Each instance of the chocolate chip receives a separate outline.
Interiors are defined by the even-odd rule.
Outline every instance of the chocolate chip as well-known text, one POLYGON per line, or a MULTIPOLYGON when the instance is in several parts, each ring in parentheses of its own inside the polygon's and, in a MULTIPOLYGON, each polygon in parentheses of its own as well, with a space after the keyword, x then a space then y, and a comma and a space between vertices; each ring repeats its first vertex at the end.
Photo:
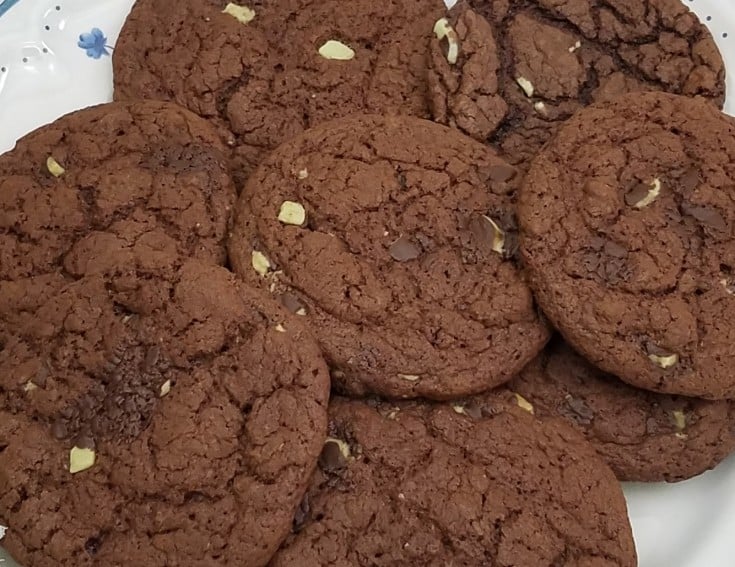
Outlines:
POLYGON ((68 431, 66 423, 62 419, 58 419, 54 421, 51 427, 51 432, 54 438, 58 440, 62 440, 68 437, 68 431))
POLYGON ((485 215, 481 215, 472 219, 469 224, 469 228, 476 243, 478 248, 487 252, 496 252, 506 258, 514 256, 518 249, 518 238, 512 228, 505 228, 513 226, 512 219, 506 218, 503 223, 496 221, 485 215))
POLYGON ((143 364, 143 372, 149 372, 154 369, 158 361, 160 354, 160 347, 156 345, 148 348, 146 352, 143 364))
POLYGON ((692 217, 705 226, 718 231, 725 231, 727 228, 727 223, 719 212, 715 209, 711 207, 694 206, 687 203, 682 204, 682 211, 687 215, 692 217))
POLYGON ((584 400, 567 395, 565 399, 568 409, 571 410, 572 415, 569 417, 580 423, 587 424, 591 423, 595 415, 593 411, 584 400))
POLYGON ((520 242, 519 237, 517 232, 505 232, 505 238, 503 252, 503 256, 506 258, 513 258, 516 254, 520 246, 520 242))
POLYGON ((490 167, 488 174, 492 181, 501 182, 505 182, 509 181, 515 177, 517 172, 516 169, 509 165, 505 164, 501 164, 490 167))
POLYGON ((678 179, 680 187, 683 193, 689 193, 695 189, 700 185, 700 172, 694 168, 690 168, 678 179))
POLYGON ((323 448, 319 458, 319 467, 326 472, 334 472, 342 469, 346 466, 346 461, 342 453, 338 444, 334 442, 327 442, 323 448))
POLYGON ((648 417, 646 421, 646 434, 651 435, 658 434, 661 428, 660 427, 657 419, 652 417, 648 417))
POLYGON ((405 262, 413 260, 419 257, 421 253, 421 249, 417 246, 406 236, 403 236, 390 245, 390 254, 393 259, 399 262, 405 262))
POLYGON ((207 496, 203 493, 199 491, 187 491, 184 496, 184 500, 186 504, 192 503, 196 504, 199 503, 203 503, 207 501, 207 496))
POLYGON ((40 388, 44 388, 46 385, 49 372, 48 366, 44 362, 41 366, 34 377, 31 380, 31 382, 40 388))
POLYGON ((87 554, 93 556, 98 553, 102 543, 99 537, 90 537, 85 543, 84 548, 87 554))
POLYGON ((298 533, 305 525, 310 516, 310 505, 307 493, 302 500, 300 504, 295 513, 293 521, 292 529, 293 533, 298 533))
POLYGON ((645 345, 645 350, 647 354, 657 356, 667 356, 671 354, 670 352, 665 350, 660 347, 654 342, 648 341, 645 345))
POLYGON ((302 309, 304 309, 304 306, 301 302, 298 297, 293 294, 286 292, 281 295, 280 299, 282 304, 292 313, 296 313, 302 309))
POLYGON ((476 241, 479 247, 489 249, 492 244, 494 238, 495 232, 491 224, 485 220, 483 216, 472 217, 469 223, 469 230, 476 241))
POLYGON ((96 446, 94 439, 90 436, 86 434, 79 434, 73 441, 74 446, 82 449, 86 449, 95 450, 96 446))
POLYGON ((622 258, 626 257, 628 252, 626 248, 623 247, 612 241, 607 241, 604 246, 604 252, 608 255, 617 258, 622 258))
POLYGON ((473 419, 479 419, 483 417, 483 409, 480 405, 475 402, 471 402, 463 405, 464 414, 473 419))
POLYGON ((626 194, 624 198, 626 205, 630 206, 634 206, 648 196, 651 187, 649 184, 641 183, 639 182, 632 187, 626 194))
POLYGON ((433 239, 429 236, 421 232, 415 234, 415 237, 421 246, 423 250, 429 251, 435 248, 435 243, 433 239))

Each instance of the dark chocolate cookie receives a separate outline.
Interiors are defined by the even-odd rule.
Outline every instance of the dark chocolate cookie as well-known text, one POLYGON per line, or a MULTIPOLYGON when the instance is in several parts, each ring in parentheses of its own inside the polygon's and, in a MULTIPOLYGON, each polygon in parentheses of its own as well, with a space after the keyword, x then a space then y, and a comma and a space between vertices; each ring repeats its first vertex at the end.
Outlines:
POLYGON ((453 9, 448 22, 453 29, 450 35, 440 34, 434 42, 430 77, 432 105, 435 118, 444 123, 456 125, 469 134, 499 147, 513 164, 526 164, 565 120, 581 107, 632 91, 653 90, 686 95, 702 95, 718 105, 724 103, 725 75, 723 60, 710 33, 681 0, 468 0, 478 14, 468 13, 462 3, 453 9), (456 63, 448 61, 450 43, 456 43, 456 63), (503 48, 496 53, 495 43, 503 48))
POLYGON ((294 530, 272 562, 273 567, 334 565, 360 567, 411 565, 434 567, 450 565, 503 565, 545 567, 564 565, 635 567, 636 557, 623 495, 613 474, 577 433, 562 425, 542 424, 520 410, 513 411, 498 400, 476 400, 471 407, 403 402, 397 405, 337 399, 330 404, 330 433, 306 498, 295 518, 294 530))
POLYGON ((290 0, 274 2, 259 0, 240 6, 220 0, 138 0, 121 33, 114 55, 116 99, 151 98, 173 100, 219 124, 222 134, 234 148, 239 178, 244 179, 267 151, 315 124, 359 111, 384 112, 390 110, 429 116, 425 75, 433 23, 447 11, 442 0, 394 0, 378 3, 371 0, 290 0))
POLYGON ((509 386, 532 404, 536 417, 562 418, 584 434, 621 480, 634 481, 677 481, 693 477, 715 466, 735 449, 735 403, 728 401, 711 401, 652 393, 634 388, 594 368, 560 340, 527 367, 509 386))
POLYGON ((661 93, 638 93, 580 111, 535 160, 524 182, 519 207, 522 230, 522 251, 539 304, 572 346, 598 367, 644 389, 711 399, 735 398, 735 209, 732 163, 735 158, 735 122, 705 101, 661 93))
POLYGON ((111 103, 73 113, 22 138, 12 151, 0 156, 0 321, 12 311, 39 305, 35 298, 45 298, 69 279, 92 273, 106 273, 120 286, 131 285, 140 277, 171 275, 185 257, 223 264, 225 259, 225 240, 236 193, 228 172, 225 150, 214 129, 199 117, 173 104, 156 102, 111 103))
POLYGON ((147 296, 144 287, 135 308, 101 276, 88 276, 67 286, 19 327, 0 353, 0 525, 9 526, 2 545, 26 567, 74 567, 265 565, 287 533, 323 445, 326 432, 329 376, 317 346, 297 319, 269 298, 239 282, 223 268, 193 262, 185 264, 171 281, 160 282, 161 295, 147 296))
POLYGON ((549 334, 515 261, 516 243, 514 211, 516 172, 487 147, 451 129, 418 118, 357 115, 317 127, 278 148, 251 177, 240 198, 235 226, 229 245, 232 268, 248 281, 268 287, 291 310, 307 317, 332 367, 334 382, 351 394, 371 392, 393 397, 425 397, 444 399, 484 391, 509 380, 544 347, 549 334))

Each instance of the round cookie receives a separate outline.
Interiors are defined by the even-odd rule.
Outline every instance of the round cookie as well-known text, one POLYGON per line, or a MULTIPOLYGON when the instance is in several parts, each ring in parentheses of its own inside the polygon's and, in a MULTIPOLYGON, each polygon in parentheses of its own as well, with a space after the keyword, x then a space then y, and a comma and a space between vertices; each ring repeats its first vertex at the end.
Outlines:
POLYGON ((31 309, 69 279, 92 273, 106 273, 121 287, 144 277, 170 275, 186 257, 222 264, 225 260, 225 242, 235 195, 222 144, 215 130, 201 118, 173 104, 157 102, 111 103, 73 113, 22 138, 13 150, 0 157, 0 320, 18 310, 31 309))
POLYGON ((638 93, 586 109, 575 116, 535 160, 524 182, 518 209, 522 230, 521 247, 538 303, 570 344, 598 367, 638 387, 661 392, 714 399, 735 398, 735 351, 731 348, 735 339, 735 193, 730 165, 735 157, 735 122, 704 100, 659 93, 638 93))
POLYGON ((173 4, 167 0, 138 0, 121 33, 113 56, 116 99, 154 98, 175 101, 218 124, 224 138, 234 147, 238 177, 243 181, 265 153, 291 137, 319 123, 356 112, 367 111, 382 113, 390 110, 429 116, 425 77, 432 26, 447 10, 442 0, 396 0, 378 3, 371 0, 291 0, 287 2, 251 2, 242 7, 220 0, 184 0, 173 4))
POLYGON ((0 355, 0 524, 9 527, 2 544, 22 565, 37 567, 156 565, 265 565, 288 532, 326 437, 329 376, 316 344, 297 320, 265 295, 240 283, 224 268, 193 262, 185 264, 168 283, 167 296, 140 298, 144 308, 130 311, 126 297, 111 291, 103 277, 89 276, 70 284, 19 327, 0 355))
POLYGON ((306 316, 332 368, 333 383, 351 394, 375 393, 390 397, 424 397, 444 399, 480 392, 509 380, 544 347, 549 335, 516 262, 514 195, 518 175, 490 149, 451 129, 417 118, 358 115, 324 124, 283 145, 261 164, 241 194, 229 250, 233 269, 246 280, 266 287, 294 312, 306 316))
POLYGON ((402 402, 398 405, 336 399, 330 403, 330 432, 311 485, 294 522, 294 531, 272 561, 273 567, 334 565, 339 566, 418 565, 433 567, 449 565, 509 565, 547 567, 558 565, 620 566, 633 567, 637 562, 623 495, 613 474, 579 435, 562 425, 543 424, 524 412, 488 398, 466 407, 402 402))
POLYGON ((434 40, 430 78, 433 116, 441 122, 458 126, 465 132, 500 148, 510 162, 527 168, 530 160, 563 122, 579 109, 592 103, 606 101, 628 92, 651 90, 686 95, 702 95, 721 107, 724 101, 725 73, 722 58, 709 31, 681 0, 618 0, 614 2, 589 0, 468 0, 478 14, 467 14, 467 6, 462 2, 449 13, 455 35, 434 40), (456 63, 447 62, 450 40, 457 43, 458 55, 456 63))
POLYGON ((532 404, 536 416, 542 418, 561 418, 584 434, 621 480, 655 482, 685 480, 714 467, 735 450, 735 405, 729 401, 711 401, 652 393, 634 388, 593 367, 560 340, 534 361, 508 387, 532 404))

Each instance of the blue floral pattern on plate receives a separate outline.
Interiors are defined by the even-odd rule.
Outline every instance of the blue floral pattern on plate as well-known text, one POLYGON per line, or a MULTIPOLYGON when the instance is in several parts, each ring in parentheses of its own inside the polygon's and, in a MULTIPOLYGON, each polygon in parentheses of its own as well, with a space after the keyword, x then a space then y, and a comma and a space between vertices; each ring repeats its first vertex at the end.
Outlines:
POLYGON ((17 4, 19 0, 0 0, 0 16, 1 16, 16 4, 17 4))
POLYGON ((108 56, 110 55, 108 49, 113 49, 112 46, 107 45, 107 38, 99 28, 94 28, 88 33, 83 33, 79 36, 78 45, 80 48, 85 50, 88 57, 95 59, 100 59, 103 55, 108 56))

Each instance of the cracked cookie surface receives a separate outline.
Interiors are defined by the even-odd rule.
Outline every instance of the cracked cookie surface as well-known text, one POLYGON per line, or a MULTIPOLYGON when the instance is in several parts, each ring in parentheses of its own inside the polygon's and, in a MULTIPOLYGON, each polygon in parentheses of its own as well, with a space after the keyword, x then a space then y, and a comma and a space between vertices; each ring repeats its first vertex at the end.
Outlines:
POLYGON ((735 337, 735 197, 732 166, 735 155, 735 122, 705 101, 661 93, 637 93, 583 110, 563 127, 553 142, 535 159, 522 187, 518 210, 522 230, 521 249, 538 302, 569 343, 598 367, 638 387, 661 392, 714 399, 735 398, 735 355, 732 348, 735 337))
POLYGON ((0 353, 0 524, 9 527, 2 544, 23 565, 46 567, 152 565, 265 565, 287 533, 325 440, 330 376, 317 346, 298 320, 261 292, 248 287, 223 268, 189 261, 169 280, 159 282, 162 293, 151 297, 142 286, 135 301, 101 276, 88 276, 69 285, 19 325, 0 353), (72 448, 95 451, 93 465, 72 475, 76 463, 72 448))
POLYGON ((563 425, 542 424, 518 408, 510 409, 500 397, 485 396, 474 400, 465 408, 448 404, 396 403, 334 399, 330 405, 329 437, 309 489, 295 520, 294 530, 271 563, 276 567, 292 565, 375 566, 421 565, 432 567, 455 565, 634 567, 636 556, 622 492, 613 474, 577 433, 563 425))
POLYGON ((614 471, 620 480, 652 482, 685 480, 714 467, 735 450, 735 404, 730 401, 713 401, 654 393, 634 388, 612 376, 598 371, 559 339, 507 386, 521 395, 533 405, 535 416, 542 418, 562 418, 583 434, 614 471))
POLYGON ((100 272, 132 286, 140 278, 170 276, 186 257, 221 264, 225 261, 225 242, 235 197, 234 185, 229 176, 224 149, 214 129, 202 119, 175 105, 157 102, 111 103, 73 113, 22 138, 13 150, 0 157, 0 322, 0 327, 10 327, 18 311, 31 309, 68 280, 100 272))
POLYGON ((247 281, 267 288, 291 310, 307 318, 330 363, 335 384, 354 395, 371 392, 393 397, 426 397, 444 399, 484 391, 509 380, 542 349, 549 335, 516 262, 515 190, 518 179, 516 172, 490 149, 452 129, 418 118, 359 115, 324 124, 281 146, 256 171, 241 194, 229 248, 233 269, 247 281))
POLYGON ((233 148, 238 180, 243 181, 269 150, 310 127, 330 119, 361 111, 379 112, 396 111, 427 116, 425 69, 433 23, 447 11, 441 0, 395 0, 377 3, 370 0, 293 0, 274 2, 258 0, 247 4, 255 16, 245 24, 223 11, 227 2, 216 0, 195 1, 141 0, 136 3, 122 31, 114 53, 116 99, 147 98, 173 100, 218 124, 223 136, 233 148), (341 53, 333 59, 319 52, 329 41, 342 43, 341 53))
POLYGON ((433 45, 431 95, 433 114, 439 121, 456 125, 466 133, 497 146, 512 163, 527 168, 532 157, 553 136, 559 125, 584 106, 630 92, 652 90, 692 96, 702 95, 721 107, 725 100, 725 65, 710 33, 681 0, 468 0, 474 14, 462 3, 453 9, 450 17, 459 33, 459 56, 454 66, 446 61, 447 42, 435 40, 433 45))

